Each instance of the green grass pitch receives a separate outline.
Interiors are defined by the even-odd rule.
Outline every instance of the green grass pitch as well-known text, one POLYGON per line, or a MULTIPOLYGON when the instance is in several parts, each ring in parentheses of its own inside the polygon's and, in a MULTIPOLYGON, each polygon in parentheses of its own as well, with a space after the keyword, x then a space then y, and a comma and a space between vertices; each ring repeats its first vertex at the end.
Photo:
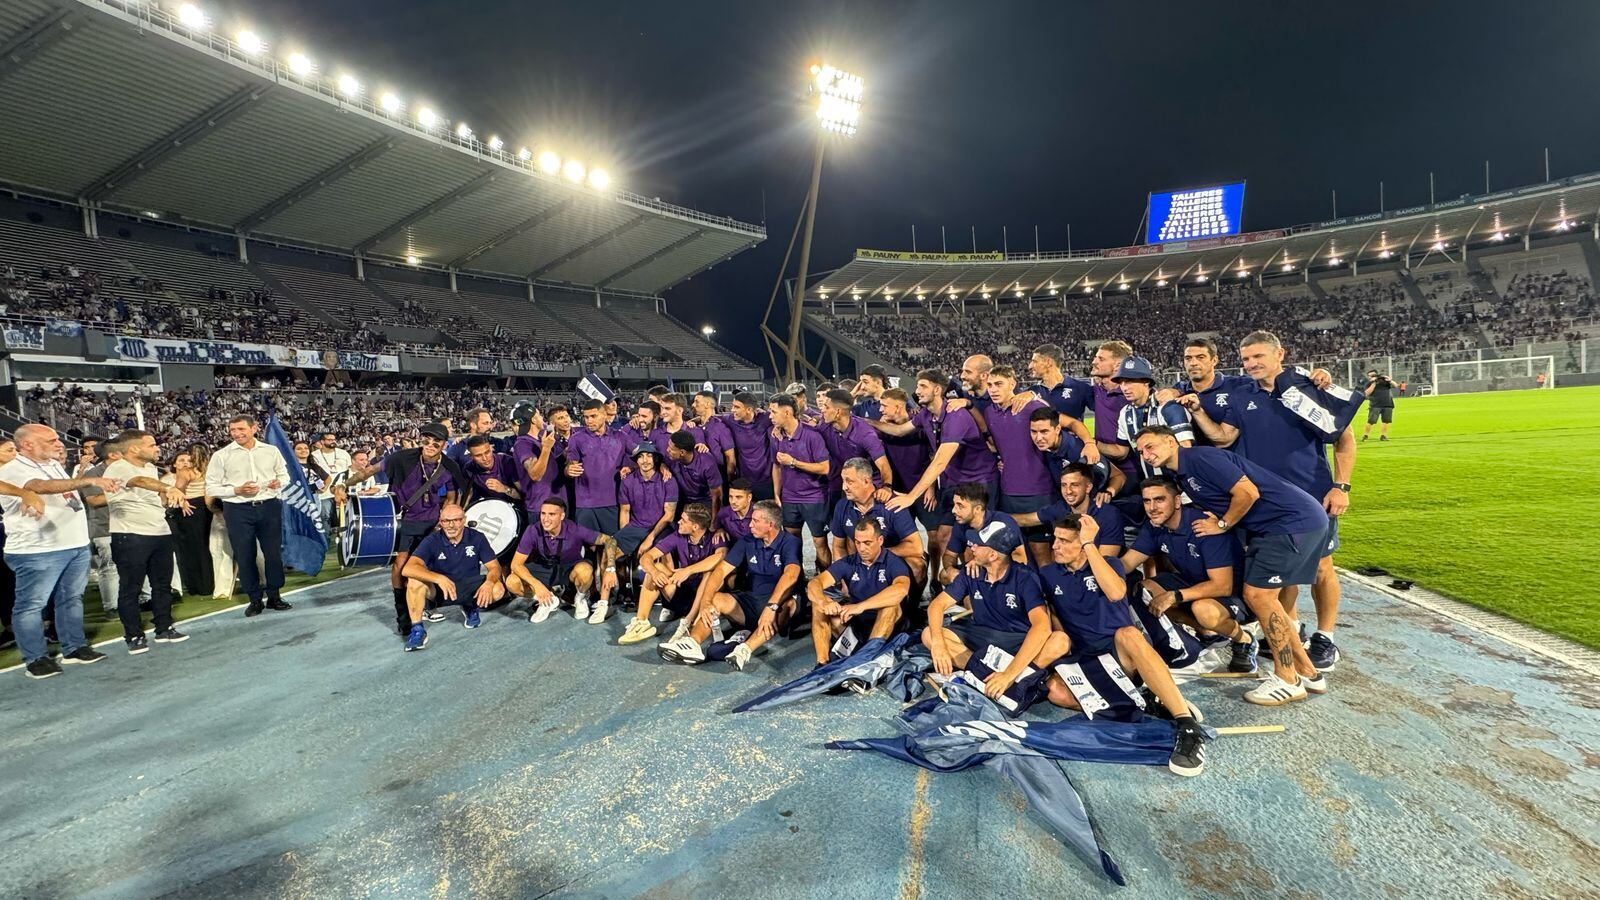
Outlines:
MULTIPOLYGON (((1600 649, 1600 592, 1590 565, 1599 557, 1595 527, 1600 497, 1600 387, 1452 395, 1398 400, 1389 443, 1378 443, 1376 425, 1371 439, 1359 445, 1350 509, 1341 522, 1342 547, 1335 559, 1345 568, 1376 567, 1462 601, 1600 649)), ((1358 437, 1366 417, 1363 411, 1355 427, 1358 437)))

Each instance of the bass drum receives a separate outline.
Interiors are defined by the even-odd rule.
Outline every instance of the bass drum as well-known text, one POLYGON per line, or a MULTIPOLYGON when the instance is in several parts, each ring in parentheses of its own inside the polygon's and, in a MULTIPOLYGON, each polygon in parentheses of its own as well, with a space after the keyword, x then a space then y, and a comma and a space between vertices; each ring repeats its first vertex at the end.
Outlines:
POLYGON ((398 531, 398 522, 393 495, 385 494, 376 496, 352 497, 347 501, 345 523, 341 538, 340 557, 342 566, 346 568, 389 564, 394 554, 398 531))
POLYGON ((504 557, 516 544, 527 525, 527 512, 520 506, 500 499, 485 499, 472 504, 466 509, 467 526, 475 529, 484 535, 497 557, 504 557))

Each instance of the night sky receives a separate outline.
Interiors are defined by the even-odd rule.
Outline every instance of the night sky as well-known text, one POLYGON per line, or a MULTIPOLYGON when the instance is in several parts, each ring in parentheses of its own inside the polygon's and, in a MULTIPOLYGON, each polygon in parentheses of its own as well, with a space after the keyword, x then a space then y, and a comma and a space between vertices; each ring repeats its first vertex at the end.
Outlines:
POLYGON ((1129 2, 902 3, 618 2, 255 0, 207 7, 225 28, 237 12, 276 45, 301 38, 326 69, 346 64, 372 86, 393 86, 410 102, 430 101, 446 116, 515 145, 547 146, 609 167, 620 185, 647 196, 768 225, 767 243, 669 292, 672 311, 690 324, 714 323, 720 338, 753 359, 766 359, 755 330, 804 194, 814 131, 802 108, 805 66, 822 57, 867 79, 866 112, 858 137, 829 151, 817 224, 813 271, 842 265, 857 246, 909 250, 913 223, 921 250, 939 250, 939 227, 946 226, 951 251, 968 250, 975 225, 978 250, 999 250, 1006 225, 1012 251, 1032 249, 1035 225, 1044 249, 1077 249, 1133 244, 1147 191, 1247 179, 1246 229, 1272 228, 1331 218, 1331 190, 1343 215, 1376 210, 1381 179, 1388 209, 1426 202, 1430 170, 1440 199, 1483 190, 1486 158, 1495 189, 1542 180, 1545 146, 1556 177, 1600 169, 1600 78, 1595 71, 1600 2, 1451 3, 1129 2))

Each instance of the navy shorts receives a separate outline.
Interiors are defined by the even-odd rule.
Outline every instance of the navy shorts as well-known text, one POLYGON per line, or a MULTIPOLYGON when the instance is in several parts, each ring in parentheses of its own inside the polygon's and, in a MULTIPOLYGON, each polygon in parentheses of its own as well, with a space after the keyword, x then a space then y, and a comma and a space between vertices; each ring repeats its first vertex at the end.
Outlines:
POLYGON ((753 502, 757 501, 774 499, 774 488, 770 479, 752 484, 752 494, 753 502))
POLYGON ((603 535, 615 535, 619 529, 619 508, 615 506, 600 507, 578 508, 575 512, 573 518, 576 523, 603 535))
POLYGON ((1131 679, 1122 669, 1112 641, 1108 640, 1075 649, 1051 667, 1076 699, 1084 713, 1091 718, 1102 717, 1116 721, 1138 722, 1143 718, 1145 707, 1143 696, 1131 679))
POLYGON ((909 509, 916 521, 930 534, 942 524, 943 517, 948 511, 942 514, 937 505, 937 492, 935 492, 935 506, 930 507, 924 502, 924 498, 919 496, 909 509))
POLYGON ((1247 542, 1245 554, 1245 584, 1255 588, 1274 589, 1313 583, 1326 537, 1326 530, 1296 534, 1252 534, 1247 542))
MULTIPOLYGON (((1224 607, 1238 624, 1247 624, 1256 620, 1240 596, 1230 596, 1223 598, 1211 598, 1224 607)), ((1190 586, 1181 576, 1174 572, 1160 572, 1152 579, 1168 591, 1185 589, 1190 586)), ((1180 606, 1187 607, 1195 601, 1187 600, 1180 606)))
POLYGON ((1026 632, 1007 632, 985 627, 967 620, 961 620, 946 626, 946 629, 957 636, 970 652, 981 657, 987 646, 995 646, 1014 656, 1020 652, 1022 644, 1026 636, 1026 632))
POLYGON ((556 567, 549 565, 542 565, 530 559, 526 565, 533 577, 550 588, 556 595, 562 595, 564 591, 571 587, 570 572, 570 567, 561 567, 561 578, 557 578, 556 567))
MULTIPOLYGON (((452 579, 456 592, 457 599, 455 602, 464 607, 476 607, 475 594, 485 581, 484 575, 480 573, 463 579, 452 579)), ((445 601, 441 592, 430 600, 431 605, 443 605, 445 601)), ((430 585, 431 590, 438 591, 437 587, 430 585)))
MULTIPOLYGON (((1008 495, 1001 496, 999 503, 999 510, 1014 515, 1021 513, 1034 513, 1052 503, 1054 499, 1051 494, 1025 495, 1008 495)), ((1022 528, 1025 539, 1031 542, 1046 541, 1050 539, 1051 526, 1046 522, 1039 525, 1022 528)))
POLYGON ((803 526, 809 528, 814 538, 820 538, 827 534, 830 515, 830 509, 824 502, 806 503, 785 502, 782 506, 783 526, 793 530, 798 530, 803 526))
MULTIPOLYGON (((665 592, 661 593, 657 602, 657 606, 663 606, 679 616, 686 615, 692 606, 702 580, 703 575, 694 575, 678 587, 672 597, 668 597, 665 592)), ((639 567, 634 570, 633 580, 641 589, 646 580, 647 576, 643 568, 639 567)))
POLYGON ((1340 540, 1338 518, 1330 516, 1329 527, 1324 536, 1323 544, 1319 558, 1331 557, 1340 546, 1340 540))
POLYGON ((767 599, 748 591, 735 591, 732 595, 744 619, 742 628, 753 630, 756 626, 762 614, 766 611, 767 599))
POLYGON ((630 556, 636 554, 651 529, 631 523, 617 530, 613 537, 621 555, 630 556))

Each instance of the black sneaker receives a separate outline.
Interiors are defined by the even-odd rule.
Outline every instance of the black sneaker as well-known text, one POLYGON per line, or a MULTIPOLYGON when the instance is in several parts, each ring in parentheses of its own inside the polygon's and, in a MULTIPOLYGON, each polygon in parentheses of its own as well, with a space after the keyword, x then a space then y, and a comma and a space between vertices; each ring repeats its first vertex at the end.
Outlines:
POLYGON ((1258 648, 1256 640, 1252 639, 1242 643, 1235 643, 1231 644, 1232 657, 1229 664, 1228 670, 1233 673, 1247 673, 1256 672, 1258 665, 1258 648))
POLYGON ((265 607, 259 600, 249 602, 244 613, 245 617, 253 617, 259 615, 263 612, 265 607))
POLYGON ((42 679, 52 677, 62 673, 62 668, 51 657, 46 656, 37 659, 27 665, 25 673, 29 679, 42 679))
POLYGON ((174 643, 187 641, 190 637, 174 628, 154 632, 154 641, 162 643, 174 643))
POLYGON ((63 655, 62 660, 63 664, 79 664, 83 665, 92 664, 105 659, 106 655, 95 650, 91 646, 85 645, 63 655))
POLYGON ((278 598, 269 599, 265 604, 266 608, 278 611, 285 611, 292 610, 293 606, 278 598))
POLYGON ((141 634, 135 637, 125 638, 125 642, 128 654, 135 655, 145 653, 149 651, 149 643, 144 635, 141 634))
POLYGON ((1190 720, 1179 723, 1176 733, 1174 750, 1169 759, 1169 768, 1173 773, 1187 777, 1193 777, 1201 774, 1204 768, 1204 753, 1203 746, 1206 739, 1204 732, 1198 724, 1190 720))
POLYGON ((1331 639, 1320 633, 1314 633, 1311 637, 1307 649, 1308 656, 1318 672, 1330 672, 1334 670, 1337 662, 1341 659, 1341 655, 1337 647, 1331 639))

